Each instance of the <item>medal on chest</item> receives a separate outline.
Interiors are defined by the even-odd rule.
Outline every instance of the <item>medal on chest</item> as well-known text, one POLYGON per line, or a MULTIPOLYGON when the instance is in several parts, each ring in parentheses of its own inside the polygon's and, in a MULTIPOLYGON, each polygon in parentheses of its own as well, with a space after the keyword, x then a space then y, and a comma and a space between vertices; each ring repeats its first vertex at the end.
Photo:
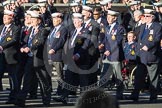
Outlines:
POLYGON ((148 41, 153 41, 153 30, 150 30, 149 37, 148 36, 148 41))
POLYGON ((112 30, 111 34, 112 34, 111 38, 113 41, 117 39, 116 38, 117 30, 112 30))

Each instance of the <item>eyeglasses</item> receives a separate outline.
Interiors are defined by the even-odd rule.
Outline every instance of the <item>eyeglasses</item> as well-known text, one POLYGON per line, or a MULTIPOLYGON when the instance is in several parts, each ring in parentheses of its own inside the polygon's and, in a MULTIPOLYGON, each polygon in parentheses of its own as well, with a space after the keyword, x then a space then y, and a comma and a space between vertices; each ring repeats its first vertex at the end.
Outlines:
POLYGON ((150 15, 144 15, 144 17, 153 17, 150 15))
POLYGON ((99 15, 99 13, 95 13, 97 14, 92 14, 95 15, 99 15))

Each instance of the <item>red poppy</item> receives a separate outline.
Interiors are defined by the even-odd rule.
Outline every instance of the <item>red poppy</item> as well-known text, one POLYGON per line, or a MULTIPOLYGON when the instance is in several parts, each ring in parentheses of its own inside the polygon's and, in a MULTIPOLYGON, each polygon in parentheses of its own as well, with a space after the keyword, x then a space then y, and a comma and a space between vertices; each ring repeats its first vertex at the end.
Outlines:
POLYGON ((30 31, 26 30, 24 31, 25 35, 28 35, 30 33, 28 32, 30 31))

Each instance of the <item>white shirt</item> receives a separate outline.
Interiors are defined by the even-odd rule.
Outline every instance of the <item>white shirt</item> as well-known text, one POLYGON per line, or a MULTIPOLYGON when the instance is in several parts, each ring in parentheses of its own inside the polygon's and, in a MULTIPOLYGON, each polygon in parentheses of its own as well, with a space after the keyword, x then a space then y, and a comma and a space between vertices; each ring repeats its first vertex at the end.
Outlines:
POLYGON ((61 26, 61 24, 57 25, 59 26, 55 26, 56 31, 55 30, 54 36, 56 32, 57 33, 57 32, 61 26))
MULTIPOLYGON (((5 29, 4 33, 7 31, 11 24, 7 25, 6 24, 3 28, 3 30, 5 26, 6 27, 6 31, 5 29)), ((2 35, 2 34, 1 33, 1 35, 2 35)))
POLYGON ((2 30, 0 36, 0 41, 1 41, 3 36, 6 32, 10 26, 11 24, 7 25, 5 25, 2 30), (6 30, 5 28, 6 26, 6 30), (5 29, 5 30, 4 31, 4 29, 5 29))
POLYGON ((84 28, 86 28, 89 23, 90 23, 91 19, 89 19, 89 20, 84 22, 85 24, 84 28))
POLYGON ((101 16, 97 21, 97 23, 99 23, 100 25, 101 21, 101 16))
POLYGON ((148 23, 150 24, 146 24, 146 27, 148 27, 148 30, 152 24, 153 23, 148 23))
POLYGON ((111 26, 109 31, 109 35, 116 24, 116 22, 112 23, 114 24, 108 25, 111 26))
MULTIPOLYGON (((75 37, 74 35, 71 43, 71 46, 73 46, 75 40, 79 32, 81 31, 82 27, 78 28, 76 28, 77 32, 76 31, 75 37)), ((74 30, 74 32, 75 32, 75 31, 74 30)))
POLYGON ((9 28, 11 24, 7 25, 4 26, 8 27, 6 29, 7 31, 8 29, 9 28))

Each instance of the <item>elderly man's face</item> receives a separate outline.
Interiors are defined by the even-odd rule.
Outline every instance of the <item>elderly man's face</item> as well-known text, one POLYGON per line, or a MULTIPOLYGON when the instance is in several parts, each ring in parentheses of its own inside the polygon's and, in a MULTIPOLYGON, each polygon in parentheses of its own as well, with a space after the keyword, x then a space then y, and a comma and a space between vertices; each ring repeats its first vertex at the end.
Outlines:
POLYGON ((13 16, 8 15, 4 15, 3 18, 3 23, 6 25, 11 24, 13 20, 13 16))
POLYGON ((96 20, 100 18, 100 12, 96 11, 94 11, 93 14, 93 18, 96 20))
POLYGON ((114 23, 116 21, 117 17, 116 16, 108 15, 107 16, 107 22, 110 24, 114 23))
POLYGON ((73 23, 75 27, 76 28, 80 28, 82 26, 83 20, 78 18, 73 18, 73 23))
POLYGON ((60 17, 53 17, 53 25, 55 26, 59 25, 62 21, 60 17))
POLYGON ((83 10, 82 11, 82 15, 84 16, 84 20, 86 20, 90 18, 91 17, 91 13, 89 11, 83 10))
POLYGON ((38 18, 31 18, 31 25, 34 27, 38 26, 41 22, 42 21, 38 18))
POLYGON ((27 25, 31 24, 31 16, 30 15, 26 15, 25 18, 25 25, 27 25))
POLYGON ((141 15, 134 13, 134 18, 137 23, 141 18, 141 15))
POLYGON ((153 21, 154 17, 152 14, 144 14, 144 18, 146 23, 151 23, 153 21))

